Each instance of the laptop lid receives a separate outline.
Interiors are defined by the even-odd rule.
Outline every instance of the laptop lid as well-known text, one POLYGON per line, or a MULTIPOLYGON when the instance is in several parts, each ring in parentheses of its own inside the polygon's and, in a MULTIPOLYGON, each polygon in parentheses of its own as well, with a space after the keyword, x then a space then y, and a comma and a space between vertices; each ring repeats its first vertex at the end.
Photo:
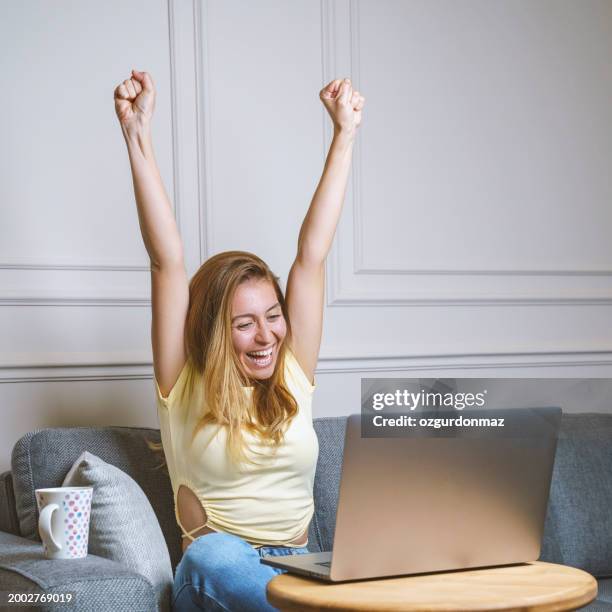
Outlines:
MULTIPOLYGON (((505 419, 505 429, 493 427, 420 430, 408 436, 366 438, 361 435, 361 421, 366 415, 348 416, 330 574, 331 580, 347 580, 518 563, 536 560, 539 556, 561 413, 559 408, 521 408, 512 410, 462 411, 462 418, 505 419)), ((435 417, 458 416, 454 413, 436 413, 435 417)))

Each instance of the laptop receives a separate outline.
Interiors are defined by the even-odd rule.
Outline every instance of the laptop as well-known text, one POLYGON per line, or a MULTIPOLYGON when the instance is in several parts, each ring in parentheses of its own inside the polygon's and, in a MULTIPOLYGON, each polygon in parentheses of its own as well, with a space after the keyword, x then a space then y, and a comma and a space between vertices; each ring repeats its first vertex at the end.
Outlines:
POLYGON ((347 417, 344 451, 332 551, 286 556, 265 556, 260 560, 264 564, 327 581, 335 582, 514 564, 533 561, 539 558, 561 415, 561 408, 522 408, 510 410, 461 410, 462 417, 504 418, 512 425, 506 429, 462 427, 450 432, 441 430, 407 437, 361 437, 361 414, 347 417))

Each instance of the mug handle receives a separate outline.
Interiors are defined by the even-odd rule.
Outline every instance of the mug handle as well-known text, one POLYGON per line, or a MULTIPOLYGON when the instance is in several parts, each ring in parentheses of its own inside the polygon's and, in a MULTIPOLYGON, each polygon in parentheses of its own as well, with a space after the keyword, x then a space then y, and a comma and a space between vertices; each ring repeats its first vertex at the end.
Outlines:
POLYGON ((51 526, 51 520, 53 512, 59 509, 59 505, 51 503, 45 506, 41 511, 38 524, 40 534, 43 541, 45 542, 52 552, 59 552, 63 547, 57 542, 53 536, 51 526))

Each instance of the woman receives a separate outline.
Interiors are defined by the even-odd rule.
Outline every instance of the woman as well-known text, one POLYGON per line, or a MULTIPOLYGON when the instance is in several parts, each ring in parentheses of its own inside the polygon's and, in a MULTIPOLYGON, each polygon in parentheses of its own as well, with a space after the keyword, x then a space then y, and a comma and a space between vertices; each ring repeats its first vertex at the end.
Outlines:
POLYGON ((282 571, 259 563, 260 556, 307 553, 308 526, 313 514, 313 484, 319 444, 312 426, 311 402, 322 329, 325 260, 330 248, 344 199, 356 131, 360 124, 364 99, 346 80, 334 80, 321 90, 320 97, 334 124, 334 133, 323 174, 301 228, 296 258, 290 270, 285 298, 274 275, 263 261, 251 253, 233 251, 217 254, 206 261, 188 283, 180 236, 154 157, 150 132, 156 92, 150 74, 136 71, 114 90, 115 108, 128 149, 141 231, 151 262, 152 290, 152 346, 162 443, 174 493, 176 519, 183 532, 183 557, 177 568, 173 592, 174 610, 274 610, 266 601, 266 582, 282 571))

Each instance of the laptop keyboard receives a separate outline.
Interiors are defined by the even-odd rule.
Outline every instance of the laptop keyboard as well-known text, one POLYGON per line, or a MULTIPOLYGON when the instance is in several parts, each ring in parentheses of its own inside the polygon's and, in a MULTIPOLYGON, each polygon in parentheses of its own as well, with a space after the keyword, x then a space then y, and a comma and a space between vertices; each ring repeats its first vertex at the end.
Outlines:
POLYGON ((315 564, 318 565, 326 567, 330 567, 331 565, 331 561, 326 561, 328 562, 319 562, 315 564))

